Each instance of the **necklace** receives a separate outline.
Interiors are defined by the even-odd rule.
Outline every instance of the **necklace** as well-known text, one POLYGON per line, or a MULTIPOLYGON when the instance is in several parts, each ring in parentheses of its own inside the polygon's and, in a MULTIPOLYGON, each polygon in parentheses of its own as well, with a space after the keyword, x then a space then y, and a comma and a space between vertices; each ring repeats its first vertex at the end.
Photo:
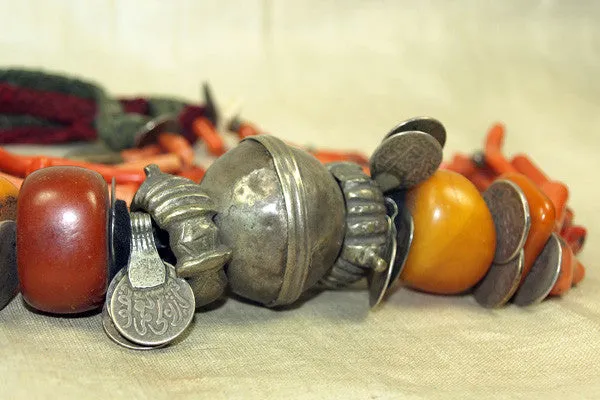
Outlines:
POLYGON ((503 125, 495 125, 488 133, 483 151, 472 156, 457 154, 446 164, 441 161, 447 132, 441 122, 425 116, 402 122, 391 130, 369 158, 358 153, 300 149, 271 136, 237 116, 223 122, 208 86, 204 86, 205 105, 195 106, 172 98, 111 99, 99 86, 69 78, 37 72, 12 70, 0 71, 0 138, 3 143, 54 143, 61 141, 101 139, 111 151, 102 158, 117 165, 93 162, 91 153, 83 159, 19 156, 0 149, 0 167, 6 179, 20 187, 16 208, 17 188, 3 182, 4 213, 0 233, 5 250, 1 264, 7 278, 0 284, 2 308, 11 300, 18 286, 27 304, 48 313, 70 314, 103 308, 103 327, 115 343, 140 350, 168 345, 188 327, 194 310, 220 299, 227 290, 266 307, 281 308, 295 304, 315 290, 342 289, 366 280, 371 307, 375 307, 401 285, 436 294, 472 293, 479 305, 498 308, 509 301, 522 306, 538 303, 549 295, 563 295, 583 278, 585 270, 574 256, 582 249, 587 230, 573 223, 573 212, 567 206, 568 190, 564 184, 551 180, 524 155, 507 160, 501 150, 505 133, 503 125), (199 139, 216 159, 207 170, 194 164, 193 143, 199 139), (218 128, 231 130, 242 141, 228 150, 218 128))

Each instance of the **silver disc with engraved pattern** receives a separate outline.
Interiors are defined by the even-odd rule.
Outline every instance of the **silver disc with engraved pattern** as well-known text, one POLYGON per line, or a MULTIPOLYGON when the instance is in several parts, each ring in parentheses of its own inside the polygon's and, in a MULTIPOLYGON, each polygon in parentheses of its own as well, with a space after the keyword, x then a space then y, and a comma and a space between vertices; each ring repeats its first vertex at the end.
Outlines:
POLYGON ((131 251, 126 269, 119 272, 108 288, 107 311, 116 329, 125 339, 143 346, 159 346, 169 343, 179 336, 191 323, 195 308, 195 299, 191 286, 183 279, 177 277, 175 267, 165 262, 160 258, 154 241, 151 216, 143 212, 132 212, 130 216, 131 228, 131 251))
POLYGON ((517 289, 522 275, 524 262, 524 252, 521 250, 515 259, 505 264, 499 264, 493 263, 485 276, 479 284, 474 289, 473 294, 476 300, 481 306, 489 308, 495 308, 500 307, 508 302, 517 289))
POLYGON ((442 148, 440 144, 432 135, 419 131, 406 131, 393 134, 387 137, 374 152, 370 159, 370 168, 372 176, 384 193, 393 189, 404 189, 413 187, 430 177, 440 166, 442 159, 442 148))
POLYGON ((111 281, 107 289, 106 295, 105 298, 105 307, 107 311, 107 312, 110 316, 110 301, 114 292, 114 290, 116 286, 124 276, 126 276, 127 271, 126 268, 122 268, 122 269, 118 271, 111 281))
POLYGON ((108 337, 114 342, 118 344, 123 347, 133 350, 150 350, 162 347, 160 346, 145 346, 137 344, 126 339, 118 332, 109 313, 105 305, 102 312, 102 322, 103 328, 108 337))
POLYGON ((372 269, 370 274, 367 277, 369 288, 369 299, 370 307, 374 308, 380 304, 386 294, 394 270, 393 268, 396 257, 396 234, 395 219, 398 214, 398 209, 396 203, 392 200, 386 198, 387 220, 388 225, 387 238, 381 259, 385 261, 385 267, 380 269, 372 269))
POLYGON ((527 200, 521 188, 512 182, 505 180, 496 180, 483 192, 483 197, 491 213, 494 223, 496 234, 496 246, 494 258, 494 263, 499 264, 505 264, 516 258, 523 247, 528 235, 531 223, 530 212, 527 200))
POLYGON ((116 329, 126 339, 140 345, 147 346, 158 346, 167 344, 177 338, 190 324, 194 315, 195 305, 194 295, 190 286, 185 280, 177 277, 174 266, 164 263, 167 267, 167 277, 165 282, 152 287, 136 288, 131 284, 128 275, 124 275, 116 284, 109 303, 111 316, 116 329))
POLYGON ((428 117, 416 117, 404 121, 397 125, 388 135, 389 136, 400 132, 413 131, 420 131, 429 134, 437 140, 442 147, 444 147, 446 140, 446 132, 445 128, 441 122, 434 118, 428 117))
POLYGON ((405 191, 397 191, 389 194, 389 198, 396 203, 398 210, 398 214, 395 219, 396 239, 396 258, 393 264, 393 269, 388 286, 388 290, 392 290, 398 281, 406 263, 412 243, 414 235, 414 221, 410 212, 405 203, 405 191))
POLYGON ((0 222, 0 311, 15 297, 18 290, 18 278, 16 256, 16 221, 8 220, 0 222))
POLYGON ((542 301, 550 292, 559 277, 562 260, 562 249, 559 237, 553 232, 549 239, 527 275, 522 282, 513 299, 514 303, 520 306, 526 306, 536 304, 542 301))

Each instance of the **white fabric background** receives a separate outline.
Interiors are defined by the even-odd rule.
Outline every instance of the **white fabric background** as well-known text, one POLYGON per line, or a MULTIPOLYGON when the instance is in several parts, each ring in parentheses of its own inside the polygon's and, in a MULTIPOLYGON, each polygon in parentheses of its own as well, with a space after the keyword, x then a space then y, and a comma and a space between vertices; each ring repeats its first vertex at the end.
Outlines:
POLYGON ((500 119, 508 125, 506 153, 526 151, 554 178, 569 183, 576 220, 589 228, 589 240, 581 259, 588 269, 587 279, 563 299, 554 299, 532 308, 507 307, 493 312, 480 308, 470 296, 437 297, 401 289, 378 312, 368 313, 365 292, 328 292, 291 311, 277 312, 232 300, 212 311, 198 314, 187 338, 175 346, 146 354, 118 348, 103 334, 99 315, 76 319, 47 317, 24 310, 20 297, 0 313, 0 399, 295 398, 320 399, 441 398, 600 398, 600 275, 598 271, 598 207, 600 68, 600 3, 592 1, 422 1, 180 1, 102 0, 88 1, 0 0, 0 66, 36 66, 101 82, 114 95, 156 94, 175 95, 199 102, 199 82, 208 79, 223 104, 242 96, 245 116, 272 133, 296 143, 371 152, 389 128, 401 120, 416 115, 432 115, 445 123, 449 134, 445 155, 479 149, 489 124, 500 119))

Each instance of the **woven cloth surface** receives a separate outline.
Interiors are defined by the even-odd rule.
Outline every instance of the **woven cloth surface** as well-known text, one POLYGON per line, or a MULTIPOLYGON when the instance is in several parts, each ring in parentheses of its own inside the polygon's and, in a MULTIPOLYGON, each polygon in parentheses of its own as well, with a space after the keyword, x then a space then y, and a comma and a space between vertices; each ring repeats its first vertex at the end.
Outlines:
MULTIPOLYGON (((487 127, 499 119, 507 124, 506 154, 526 152, 552 177, 568 183, 576 221, 589 229, 588 241, 580 259, 587 268, 587 278, 563 298, 550 300, 529 309, 510 306, 492 311, 480 308, 471 296, 432 296, 405 289, 397 291, 378 312, 369 312, 365 291, 326 292, 289 311, 273 311, 234 300, 197 315, 191 331, 179 344, 151 352, 133 352, 114 345, 102 331, 100 315, 77 318, 54 318, 28 312, 19 297, 0 313, 0 399, 252 399, 545 398, 600 398, 600 261, 598 188, 600 127, 600 29, 597 23, 600 7, 596 1, 564 2, 532 1, 481 2, 477 1, 304 2, 236 1, 227 2, 61 1, 1 2, 0 65, 39 68, 76 75, 103 84, 112 95, 171 95, 199 102, 201 80, 210 80, 221 105, 242 95, 244 116, 292 143, 372 152, 386 132, 397 122, 416 115, 431 115, 443 121, 448 131, 445 158, 455 151, 471 152, 481 148, 487 127)), ((24 153, 45 152, 63 153, 75 146, 10 148, 24 153)))

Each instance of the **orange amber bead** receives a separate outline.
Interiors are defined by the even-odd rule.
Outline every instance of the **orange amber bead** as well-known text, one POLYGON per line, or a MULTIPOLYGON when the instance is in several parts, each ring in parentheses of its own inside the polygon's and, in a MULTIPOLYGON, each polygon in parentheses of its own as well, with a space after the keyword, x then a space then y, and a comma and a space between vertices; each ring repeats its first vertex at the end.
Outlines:
POLYGON ((555 209, 551 201, 530 179, 523 175, 518 173, 508 173, 501 176, 500 179, 507 179, 518 185, 522 190, 528 202, 530 212, 531 224, 529 232, 524 248, 524 267, 521 282, 526 277, 538 256, 541 252, 554 229, 556 220, 555 209))
POLYGON ((15 220, 16 217, 18 190, 16 186, 5 178, 0 177, 0 221, 9 220, 15 220))
POLYGON ((26 302, 38 310, 53 313, 79 313, 98 308, 102 304, 107 285, 108 269, 107 223, 108 207, 108 193, 107 186, 102 176, 93 171, 77 167, 51 167, 38 170, 27 177, 22 185, 17 208, 17 263, 22 295, 26 302))
POLYGON ((414 223, 414 237, 405 267, 400 277, 408 286, 427 292, 439 294, 456 294, 468 290, 481 280, 488 270, 494 257, 496 243, 495 228, 491 214, 482 196, 475 186, 466 177, 451 171, 439 170, 429 179, 410 190, 407 195, 407 205, 413 217, 414 223))

